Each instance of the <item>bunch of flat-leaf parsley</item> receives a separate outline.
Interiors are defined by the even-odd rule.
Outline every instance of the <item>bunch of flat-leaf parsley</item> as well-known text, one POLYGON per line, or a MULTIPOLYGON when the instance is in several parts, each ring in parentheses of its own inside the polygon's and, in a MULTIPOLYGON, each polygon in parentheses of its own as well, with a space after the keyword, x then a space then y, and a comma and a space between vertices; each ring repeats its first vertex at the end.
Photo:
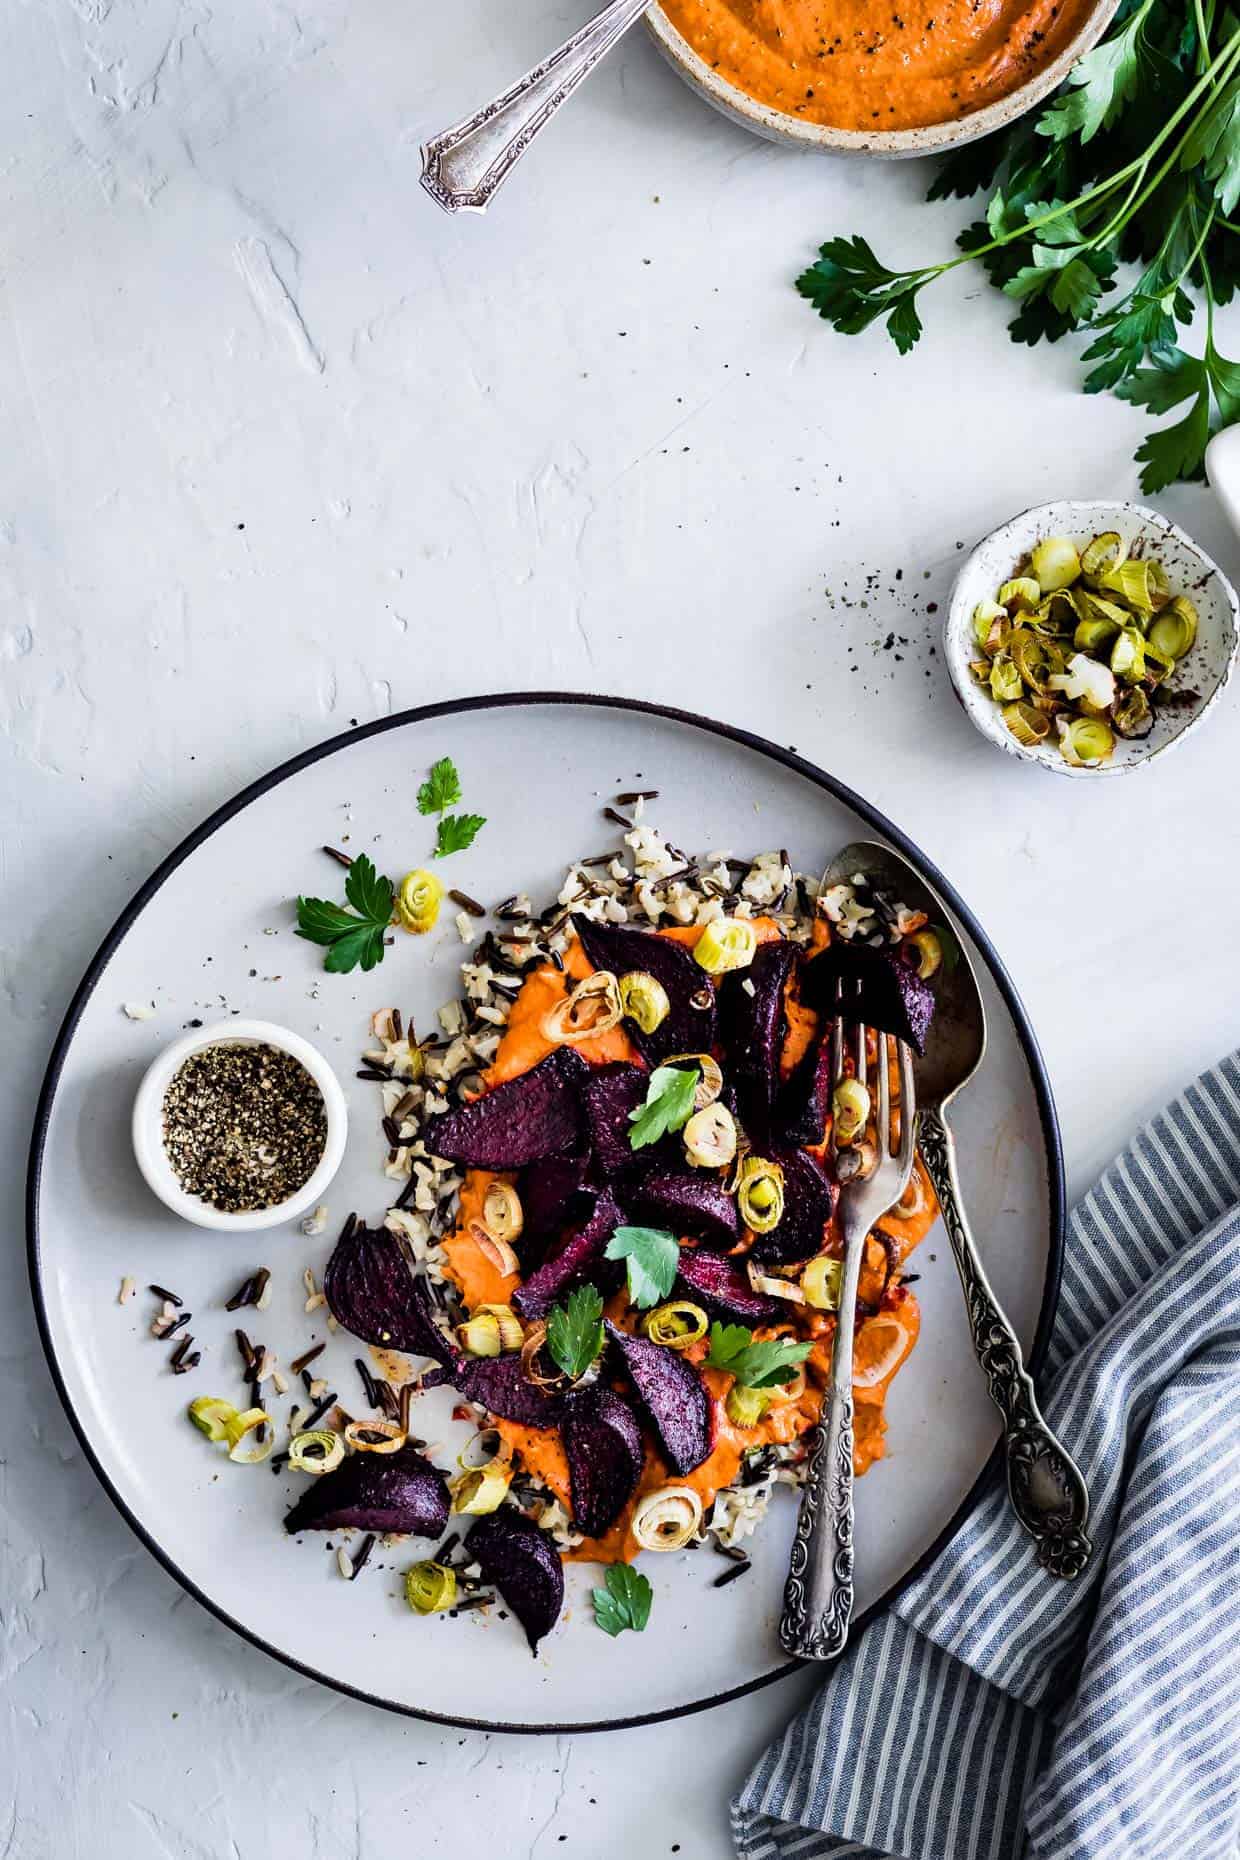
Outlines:
POLYGON ((903 354, 922 334, 917 299, 926 285, 962 264, 978 260, 993 283, 1020 306, 1010 328, 1016 341, 1056 340, 1071 332, 1088 332, 1086 392, 1108 389, 1160 416, 1187 404, 1183 417, 1151 432, 1137 452, 1143 491, 1154 492, 1176 480, 1201 478, 1205 447, 1212 434, 1240 418, 1240 367, 1221 356, 1214 343, 1214 312, 1240 285, 1240 225, 1231 219, 1240 198, 1240 21, 1213 0, 1124 0, 1108 37, 1079 61, 1048 108, 950 157, 929 192, 932 199, 990 191, 985 218, 961 233, 957 258, 907 271, 889 271, 862 237, 830 239, 796 286, 838 331, 854 334, 880 318, 903 354), (1189 355, 1177 343, 1178 328, 1195 315, 1194 291, 1206 308, 1203 353, 1189 355), (1118 281, 1121 263, 1138 268, 1118 281))

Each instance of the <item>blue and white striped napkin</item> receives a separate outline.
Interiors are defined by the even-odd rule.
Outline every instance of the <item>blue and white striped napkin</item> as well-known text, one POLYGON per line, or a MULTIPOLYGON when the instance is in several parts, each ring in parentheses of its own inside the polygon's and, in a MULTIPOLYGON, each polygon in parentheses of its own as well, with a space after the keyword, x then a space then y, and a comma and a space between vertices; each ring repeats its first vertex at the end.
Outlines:
POLYGON ((948 1547, 833 1667, 820 1694, 766 1753, 733 1803, 734 1840, 743 1860, 1142 1860, 1234 1860, 1240 1849, 1240 1053, 1203 1075, 1127 1148, 1071 1217, 1062 1293, 1044 1384, 1046 1414, 1080 1464, 1091 1491, 1094 1562, 1077 1583, 1061 1583, 1041 1570, 996 1481, 948 1547))

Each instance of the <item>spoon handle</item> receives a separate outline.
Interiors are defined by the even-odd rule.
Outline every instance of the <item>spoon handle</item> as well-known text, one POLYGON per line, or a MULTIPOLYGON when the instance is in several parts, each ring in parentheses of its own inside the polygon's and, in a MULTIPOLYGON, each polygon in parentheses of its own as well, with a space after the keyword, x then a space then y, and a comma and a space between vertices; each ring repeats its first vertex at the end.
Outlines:
POLYGON ((611 47, 647 9, 650 0, 611 0, 605 9, 511 87, 467 119, 422 144, 422 185, 446 212, 485 211, 498 188, 544 126, 611 47))
POLYGON ((1003 1420, 1008 1488, 1014 1512, 1037 1544, 1037 1559, 1053 1575, 1073 1580, 1084 1571, 1094 1548, 1085 1530, 1089 1514, 1089 1495, 1079 1469, 1042 1417, 1017 1338, 988 1281, 964 1213, 953 1136, 938 1110, 921 1108, 918 1114, 918 1146, 936 1191, 961 1278, 976 1355, 1003 1420))

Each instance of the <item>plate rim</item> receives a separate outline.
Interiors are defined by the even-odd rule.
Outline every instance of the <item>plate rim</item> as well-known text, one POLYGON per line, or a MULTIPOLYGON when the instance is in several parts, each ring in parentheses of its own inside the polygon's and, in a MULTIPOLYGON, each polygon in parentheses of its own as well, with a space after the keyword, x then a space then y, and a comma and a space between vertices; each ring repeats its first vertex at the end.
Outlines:
MULTIPOLYGON (((458 1716, 382 1697, 324 1672, 275 1645, 237 1619, 184 1572, 127 1503, 102 1464, 69 1393, 54 1348, 43 1280, 39 1203, 46 1143, 57 1089, 80 1019, 115 950, 168 878, 219 829, 265 794, 326 757, 385 732, 465 712, 553 705, 616 710, 689 727, 749 749, 798 774, 849 807, 921 869, 964 924, 986 964, 1011 1016, 1031 1076, 1046 1153, 1049 1212, 1048 1260, 1036 1330, 1026 1367, 1036 1382, 1046 1358, 1063 1268, 1066 1198, 1062 1137, 1048 1073, 1030 1018, 998 951, 950 880, 906 833, 849 785, 796 752, 744 728, 652 700, 568 691, 501 691, 435 701, 349 728, 301 751, 256 778, 206 816, 159 863, 131 897, 92 955, 57 1031, 38 1096, 28 1158, 25 1201, 27 1266, 39 1338, 55 1390, 90 1468, 127 1525, 180 1587, 230 1630, 283 1665, 339 1693, 404 1717, 472 1731, 540 1736, 621 1730, 687 1717, 745 1697, 803 1669, 812 1662, 790 1659, 738 1686, 672 1707, 607 1719, 532 1724, 458 1716)), ((999 1441, 943 1529, 897 1581, 852 1621, 852 1634, 860 1632, 930 1564, 962 1522, 1002 1457, 999 1441)))

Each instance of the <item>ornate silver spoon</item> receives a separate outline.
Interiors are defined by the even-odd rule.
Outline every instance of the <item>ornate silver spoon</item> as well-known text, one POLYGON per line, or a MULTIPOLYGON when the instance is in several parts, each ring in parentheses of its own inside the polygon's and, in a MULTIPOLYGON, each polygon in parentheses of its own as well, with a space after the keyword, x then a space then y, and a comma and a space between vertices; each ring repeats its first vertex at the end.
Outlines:
POLYGON ((502 94, 463 121, 433 137, 422 146, 422 185, 446 212, 485 211, 497 190, 546 124, 615 43, 645 12, 651 0, 613 0, 603 11, 502 94))

